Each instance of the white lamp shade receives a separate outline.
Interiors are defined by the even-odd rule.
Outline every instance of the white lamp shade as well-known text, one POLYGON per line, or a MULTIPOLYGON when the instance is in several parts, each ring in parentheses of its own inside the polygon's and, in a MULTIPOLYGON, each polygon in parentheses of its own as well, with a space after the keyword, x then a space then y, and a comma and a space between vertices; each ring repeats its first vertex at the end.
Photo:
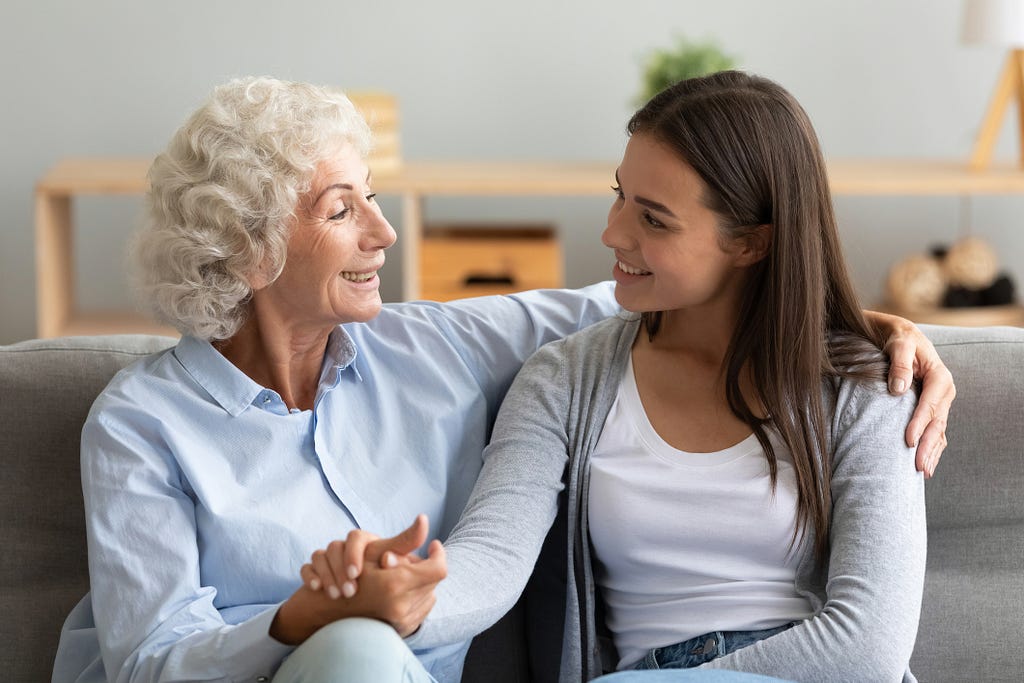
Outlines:
POLYGON ((964 42, 993 44, 1017 47, 1024 47, 1024 0, 966 0, 962 34, 964 42))

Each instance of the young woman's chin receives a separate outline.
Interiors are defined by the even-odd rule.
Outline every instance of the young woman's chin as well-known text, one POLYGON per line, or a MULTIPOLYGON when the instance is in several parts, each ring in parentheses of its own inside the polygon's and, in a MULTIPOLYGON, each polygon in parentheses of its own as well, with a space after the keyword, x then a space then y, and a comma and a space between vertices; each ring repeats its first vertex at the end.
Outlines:
POLYGON ((644 304, 638 297, 634 296, 627 292, 623 292, 619 287, 615 287, 615 297, 618 304, 625 310, 631 313, 640 313, 653 312, 659 309, 644 304))

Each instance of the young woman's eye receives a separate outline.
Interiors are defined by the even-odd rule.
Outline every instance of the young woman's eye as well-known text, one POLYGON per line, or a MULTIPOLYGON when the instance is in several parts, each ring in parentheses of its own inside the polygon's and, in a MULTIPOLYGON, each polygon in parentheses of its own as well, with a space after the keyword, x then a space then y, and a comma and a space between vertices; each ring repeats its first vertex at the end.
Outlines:
POLYGON ((344 207, 341 211, 334 215, 329 217, 329 220, 335 221, 342 220, 348 215, 350 210, 348 207, 344 207))
POLYGON ((657 227, 659 228, 664 227, 664 224, 659 221, 648 211, 644 211, 642 215, 644 221, 653 227, 657 227))
POLYGON ((618 185, 614 185, 610 187, 618 199, 623 199, 624 197, 621 188, 622 187, 618 185))

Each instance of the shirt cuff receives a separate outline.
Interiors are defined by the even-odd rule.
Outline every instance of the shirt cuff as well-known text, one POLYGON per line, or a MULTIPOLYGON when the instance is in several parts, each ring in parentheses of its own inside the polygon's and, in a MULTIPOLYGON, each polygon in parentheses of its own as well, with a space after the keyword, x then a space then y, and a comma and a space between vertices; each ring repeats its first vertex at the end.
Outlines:
POLYGON ((238 643, 237 652, 230 653, 236 657, 228 657, 228 653, 222 653, 227 661, 237 660, 246 662, 243 680, 250 680, 258 682, 270 681, 284 658, 294 650, 294 646, 284 644, 269 635, 269 629, 281 604, 271 607, 258 615, 235 626, 235 637, 231 638, 231 643, 238 643))

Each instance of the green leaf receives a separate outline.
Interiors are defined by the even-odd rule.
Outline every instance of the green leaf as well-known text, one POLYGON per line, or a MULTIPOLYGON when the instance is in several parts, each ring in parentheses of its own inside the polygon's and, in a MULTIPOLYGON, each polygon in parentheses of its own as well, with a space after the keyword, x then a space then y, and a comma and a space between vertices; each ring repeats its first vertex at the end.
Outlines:
POLYGON ((654 49, 647 57, 643 67, 642 90, 637 99, 637 104, 641 106, 655 95, 678 81, 734 68, 735 62, 733 57, 724 53, 713 41, 693 42, 680 36, 673 47, 654 49))

